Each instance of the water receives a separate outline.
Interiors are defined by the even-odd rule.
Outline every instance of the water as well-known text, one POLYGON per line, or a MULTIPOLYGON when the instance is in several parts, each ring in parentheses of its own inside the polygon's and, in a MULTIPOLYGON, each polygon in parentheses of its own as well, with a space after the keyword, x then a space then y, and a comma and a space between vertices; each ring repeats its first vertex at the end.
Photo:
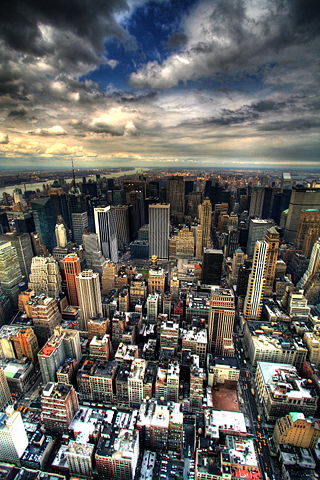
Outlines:
MULTIPOLYGON (((13 193, 16 188, 20 188, 24 193, 24 185, 26 186, 26 190, 36 191, 38 188, 41 192, 44 184, 51 185, 55 179, 53 178, 48 181, 43 181, 31 183, 20 184, 3 187, 0 188, 0 201, 4 192, 13 195, 13 193)), ((141 172, 141 168, 136 168, 131 170, 118 172, 115 172, 112 174, 101 175, 107 178, 115 178, 127 175, 133 175, 141 172)), ((89 175, 85 177, 88 181, 91 177, 91 179, 95 179, 95 175, 89 175)), ((83 176, 76 176, 76 181, 78 182, 82 181, 83 176)), ((72 178, 67 178, 66 180, 67 184, 72 182, 72 178)), ((146 168, 143 170, 147 170, 146 168)))

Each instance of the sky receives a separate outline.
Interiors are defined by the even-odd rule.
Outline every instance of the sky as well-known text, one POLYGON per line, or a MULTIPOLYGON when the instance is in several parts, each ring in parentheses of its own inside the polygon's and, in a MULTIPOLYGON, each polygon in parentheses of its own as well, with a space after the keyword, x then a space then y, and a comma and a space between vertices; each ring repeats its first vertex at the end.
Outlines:
POLYGON ((3 0, 0 19, 0 168, 69 167, 73 158, 76 167, 239 167, 315 168, 319 167, 320 137, 320 2, 316 0, 197 0, 3 0))

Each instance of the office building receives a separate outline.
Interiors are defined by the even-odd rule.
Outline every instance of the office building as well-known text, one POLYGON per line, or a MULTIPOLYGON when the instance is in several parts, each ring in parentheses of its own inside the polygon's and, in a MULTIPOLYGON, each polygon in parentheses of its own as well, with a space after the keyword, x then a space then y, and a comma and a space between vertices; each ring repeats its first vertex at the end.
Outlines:
POLYGON ((274 288, 273 288, 275 277, 278 255, 280 241, 280 237, 279 233, 274 226, 267 230, 266 234, 265 239, 268 245, 268 252, 266 261, 265 276, 265 290, 264 292, 265 296, 271 296, 273 292, 274 288))
POLYGON ((170 320, 165 320, 161 323, 160 332, 160 349, 166 349, 171 350, 174 352, 178 349, 179 329, 179 325, 177 322, 170 320))
POLYGON ((106 334, 102 335, 95 335, 91 340, 89 346, 89 354, 90 358, 94 359, 98 359, 106 361, 108 361, 110 356, 110 353, 112 349, 110 339, 110 335, 106 334))
POLYGON ((284 237, 285 241, 291 243, 295 242, 297 236, 300 217, 300 213, 305 210, 312 209, 320 209, 320 189, 314 188, 306 188, 300 185, 298 185, 292 188, 289 206, 286 218, 284 237))
POLYGON ((12 233, 8 233, 4 235, 0 235, 0 240, 5 242, 10 241, 11 244, 16 250, 20 267, 21 273, 25 280, 27 279, 30 273, 32 259, 33 257, 32 243, 31 242, 30 235, 27 233, 16 234, 12 233))
POLYGON ((240 371, 237 359, 233 357, 224 357, 212 355, 210 354, 208 358, 208 363, 207 367, 208 375, 208 386, 211 387, 218 384, 223 385, 223 384, 235 386, 239 379, 240 371))
POLYGON ((308 267, 301 279, 299 281, 297 285, 300 289, 306 286, 310 281, 314 277, 319 275, 320 269, 320 237, 314 244, 312 248, 311 254, 309 262, 308 267))
POLYGON ((40 234, 40 238, 43 243, 51 252, 55 245, 55 236, 54 234, 57 214, 55 211, 52 199, 49 197, 42 197, 31 200, 31 206, 35 224, 36 232, 40 234))
POLYGON ((81 271, 80 260, 77 254, 73 253, 66 255, 63 260, 64 270, 68 293, 69 304, 73 306, 78 306, 79 302, 77 286, 76 281, 76 276, 80 274, 81 271))
POLYGON ((117 205, 115 206, 111 206, 111 210, 113 215, 113 219, 115 224, 116 235, 118 243, 118 249, 123 252, 128 245, 130 244, 129 225, 128 205, 117 205))
POLYGON ((146 360, 139 358, 135 358, 132 363, 130 372, 128 378, 128 388, 129 402, 130 406, 137 406, 139 407, 141 403, 144 398, 144 380, 146 372, 147 364, 146 360))
POLYGON ((109 438, 102 436, 99 440, 96 451, 95 456, 96 465, 98 474, 105 478, 109 478, 121 480, 134 480, 139 454, 139 434, 138 430, 120 429, 113 432, 109 438))
POLYGON ((4 242, 0 241, 0 286, 5 295, 10 299, 11 304, 12 308, 16 308, 17 306, 18 295, 20 291, 19 285, 22 281, 22 276, 18 258, 16 249, 12 246, 11 242, 4 242))
POLYGON ((253 257, 255 246, 257 241, 261 241, 264 240, 266 234, 268 229, 274 225, 273 220, 259 219, 250 219, 247 246, 247 252, 246 252, 249 257, 253 257))
POLYGON ((311 308, 308 306, 308 302, 304 294, 303 290, 296 291, 289 291, 287 310, 291 317, 296 317, 302 320, 303 319, 307 320, 309 316, 311 308))
POLYGON ((168 259, 169 252, 168 249, 168 245, 170 222, 170 204, 154 204, 149 206, 149 243, 150 249, 149 251, 151 256, 155 255, 160 259, 168 259))
POLYGON ((223 254, 222 250, 204 248, 203 256, 202 273, 202 283, 206 285, 220 285, 222 273, 223 263, 223 254))
POLYGON ((117 274, 118 269, 116 264, 109 261, 105 264, 105 265, 103 269, 102 278, 101 280, 102 284, 102 294, 107 296, 109 292, 115 288, 115 278, 117 274))
POLYGON ((277 419, 274 430, 273 438, 276 445, 283 444, 288 444, 303 448, 314 448, 320 437, 320 428, 318 422, 314 422, 310 419, 307 419, 303 413, 291 412, 289 414, 277 419))
POLYGON ((86 435, 82 434, 78 435, 76 440, 70 440, 66 449, 65 454, 67 461, 69 472, 74 475, 78 475, 87 477, 91 476, 93 471, 94 449, 94 444, 90 444, 86 435))
POLYGON ((102 316, 102 302, 100 289, 100 285, 99 274, 90 270, 85 270, 76 276, 77 289, 78 293, 80 312, 80 326, 82 330, 87 330, 87 321, 91 318, 99 316, 102 316))
POLYGON ((206 377, 205 370, 199 366, 199 357, 196 355, 192 355, 192 363, 190 369, 190 410, 195 413, 201 410, 203 405, 204 383, 206 377))
POLYGON ((104 361, 96 359, 91 359, 85 358, 81 363, 80 367, 77 373, 77 379, 78 391, 80 392, 83 399, 96 402, 113 402, 118 399, 116 391, 116 379, 119 367, 116 361, 104 361))
POLYGON ((55 230, 56 246, 59 248, 65 248, 68 242, 66 228, 63 222, 63 220, 61 216, 59 216, 57 220, 57 222, 55 226, 55 230))
POLYGON ((181 218, 183 217, 185 208, 184 181, 183 177, 179 176, 173 176, 167 180, 167 201, 171 206, 171 213, 173 216, 177 216, 181 218))
POLYGON ((304 379, 299 376, 295 367, 289 364, 285 364, 262 362, 258 362, 255 377, 255 383, 257 390, 257 400, 260 404, 268 421, 275 420, 280 417, 288 414, 293 411, 303 413, 307 416, 314 416, 317 406, 317 401, 318 397, 314 388, 313 384, 304 379))
POLYGON ((78 364, 81 357, 80 341, 79 330, 62 329, 60 325, 54 328, 54 333, 38 353, 38 359, 43 382, 44 385, 48 382, 54 382, 56 379, 56 372, 63 364, 67 358, 75 359, 78 364))
POLYGON ((184 227, 176 233, 173 237, 169 239, 169 256, 175 258, 186 258, 186 259, 194 257, 194 249, 195 241, 193 233, 188 227, 184 227))
POLYGON ((96 233, 85 232, 82 237, 82 241, 85 252, 85 257, 88 268, 102 275, 103 270, 107 262, 102 253, 99 243, 98 237, 96 233))
MULTIPOLYGON (((192 327, 191 329, 180 329, 180 337, 182 341, 182 352, 186 351, 190 351, 192 355, 196 355, 199 359, 199 363, 200 367, 205 366, 206 362, 207 351, 208 345, 208 334, 207 329, 203 328, 192 327)), ((161 333, 160 335, 160 343, 161 341, 161 333)), ((164 337, 164 345, 166 339, 164 337)))
POLYGON ((159 294, 155 293, 154 294, 150 294, 147 298, 147 317, 149 321, 156 322, 157 318, 158 318, 159 308, 160 297, 159 294))
POLYGON ((33 321, 34 329, 40 346, 43 346, 46 341, 53 333, 55 327, 61 323, 61 315, 58 306, 57 301, 52 298, 41 295, 32 298, 29 303, 29 308, 31 312, 31 317, 33 321))
POLYGON ((62 434, 67 432, 70 424, 75 414, 79 407, 78 396, 72 385, 50 382, 44 386, 41 397, 41 418, 46 430, 62 434))
POLYGON ((265 194, 265 188, 261 186, 256 186, 252 188, 251 196, 249 214, 250 217, 261 217, 262 215, 263 206, 265 194))
POLYGON ((268 243, 265 241, 261 242, 257 240, 253 260, 252 270, 249 276, 247 291, 244 303, 244 315, 245 319, 260 320, 262 309, 262 301, 265 290, 265 280, 268 251, 268 243))
POLYGON ((212 224, 212 207, 210 199, 205 199, 202 204, 198 205, 198 215, 200 223, 196 230, 196 259, 202 259, 203 251, 204 248, 211 248, 212 242, 211 238, 212 224))
POLYGON ((320 236, 320 209, 308 209, 301 211, 298 225, 297 230, 297 234, 295 244, 296 248, 299 250, 308 258, 310 257, 314 243, 317 241, 320 236))
POLYGON ((211 303, 208 322, 208 332, 210 348, 217 354, 229 356, 234 354, 234 349, 232 340, 235 318, 235 299, 233 291, 231 289, 221 288, 216 286, 211 288, 211 298, 210 305, 211 303))
POLYGON ((45 294, 45 295, 54 299, 58 298, 61 291, 61 284, 62 282, 58 264, 56 260, 52 257, 39 257, 37 256, 32 258, 31 271, 29 278, 28 288, 34 291, 36 295, 45 294))
POLYGON ((118 245, 116 225, 114 212, 110 206, 105 207, 98 207, 94 208, 94 217, 96 233, 97 233, 100 250, 102 251, 104 257, 116 263, 118 262, 118 245))
POLYGON ((84 212, 79 212, 73 213, 71 214, 72 226, 72 231, 73 241, 78 245, 82 244, 82 239, 83 235, 88 228, 88 215, 86 211, 84 212))
POLYGON ((0 358, 10 358, 21 359, 25 357, 34 362, 39 349, 37 338, 32 327, 11 325, 4 325, 0 331, 0 358))
POLYGON ((165 289, 165 273, 163 268, 159 267, 156 265, 151 265, 149 270, 148 277, 148 292, 149 294, 160 293, 164 293, 165 289))
POLYGON ((12 406, 8 406, 5 413, 0 413, 0 460, 6 462, 13 463, 20 466, 20 459, 28 445, 28 439, 24 425, 19 411, 15 411, 12 406))

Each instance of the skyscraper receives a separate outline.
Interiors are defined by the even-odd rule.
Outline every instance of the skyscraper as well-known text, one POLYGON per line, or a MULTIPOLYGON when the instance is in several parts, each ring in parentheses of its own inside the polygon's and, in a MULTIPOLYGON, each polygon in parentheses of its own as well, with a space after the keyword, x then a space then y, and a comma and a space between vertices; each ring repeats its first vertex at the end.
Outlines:
POLYGON ((320 189, 314 188, 306 188, 300 185, 292 188, 292 190, 285 227, 284 237, 287 242, 294 242, 296 238, 297 233, 300 214, 302 210, 313 209, 320 209, 320 189))
POLYGON ((19 411, 15 411, 12 406, 8 406, 5 413, 0 413, 0 460, 20 465, 20 459, 28 445, 28 439, 22 419, 19 411))
POLYGON ((210 199, 205 199, 202 204, 198 206, 198 215, 200 222, 200 224, 197 229, 196 234, 197 232, 196 239, 196 257, 201 260, 204 248, 211 248, 211 238, 212 216, 212 207, 210 199))
POLYGON ((48 296, 56 299, 61 291, 61 282, 62 282, 58 264, 53 257, 33 257, 31 267, 31 272, 29 278, 28 288, 35 291, 36 295, 44 294, 48 296))
POLYGON ((295 244, 297 249, 301 250, 304 255, 309 258, 314 244, 320 236, 320 209, 308 209, 301 211, 297 230, 297 234, 295 244))
POLYGON ((12 403, 11 396, 9 388, 7 379, 4 372, 2 368, 0 368, 0 410, 1 410, 6 407, 12 403))
POLYGON ((223 254, 222 250, 204 248, 203 256, 202 275, 202 283, 209 285, 220 285, 221 281, 222 270, 223 262, 223 254))
POLYGON ((214 287, 211 291, 211 305, 208 322, 208 328, 209 344, 215 354, 224 355, 232 355, 234 351, 232 340, 232 336, 234 328, 235 314, 235 298, 232 290, 218 287, 214 287))
POLYGON ((184 204, 185 200, 184 191, 184 181, 183 177, 179 176, 174 176, 169 178, 167 182, 167 200, 171 207, 171 215, 183 216, 184 212, 184 204))
POLYGON ((35 225, 36 231, 40 234, 41 240, 50 251, 52 250, 55 245, 55 239, 54 234, 56 215, 53 209, 53 204, 50 197, 43 197, 31 200, 31 206, 34 218, 35 225))
POLYGON ((32 245, 29 233, 16 234, 12 233, 9 233, 4 235, 0 235, 0 241, 6 241, 4 242, 10 241, 12 245, 16 250, 21 271, 23 277, 28 278, 30 272, 31 264, 33 256, 32 245))
POLYGON ((100 247, 105 258, 107 258, 116 263, 118 262, 118 247, 117 234, 115 222, 114 213, 109 205, 105 207, 98 207, 94 208, 94 215, 95 227, 100 247))
POLYGON ((261 316, 262 306, 262 299, 265 291, 266 271, 268 252, 268 243, 265 241, 257 241, 254 253, 253 260, 252 270, 249 277, 247 291, 244 303, 244 315, 245 319, 259 320, 261 316))
POLYGON ((61 248, 65 248, 68 242, 66 229, 61 216, 60 219, 59 217, 55 226, 55 234, 57 247, 61 248))
POLYGON ((154 204, 149 206, 149 235, 150 251, 149 249, 150 256, 156 255, 160 259, 168 259, 168 245, 170 222, 170 204, 154 204))
POLYGON ((17 305, 17 301, 19 292, 19 284, 22 280, 22 276, 16 250, 12 245, 11 242, 4 242, 0 241, 0 285, 4 293, 9 297, 12 306, 14 309, 17 305))
POLYGON ((268 229, 274 224, 273 220, 259 219, 250 219, 249 225, 249 229, 247 247, 247 255, 251 257, 253 255, 256 243, 256 241, 261 241, 263 240, 268 229))
POLYGON ((268 252, 266 264, 265 275, 265 296, 272 295, 274 279, 275 279, 276 266, 278 258, 278 254, 280 241, 280 235, 274 226, 267 230, 266 234, 265 239, 268 245, 268 252))
POLYGON ((64 270, 67 286, 69 302, 70 305, 75 306, 79 306, 79 301, 76 280, 76 276, 81 273, 80 260, 76 253, 71 253, 66 256, 63 260, 64 270))
POLYGON ((85 270, 76 276, 80 310, 80 327, 83 331, 87 329, 87 322, 90 318, 98 316, 102 316, 102 302, 100 288, 99 274, 94 272, 91 270, 85 270))
POLYGON ((126 205, 117 205, 111 207, 112 212, 115 225, 116 234, 118 242, 118 247, 121 252, 128 246, 130 242, 129 235, 129 227, 128 206, 126 205))
POLYGON ((255 217, 260 217, 262 216, 262 212, 265 193, 265 191, 264 187, 260 186, 254 186, 251 195, 250 207, 249 212, 249 216, 252 217, 257 216, 255 217))
POLYGON ((101 276, 107 262, 107 261, 102 254, 101 248, 99 243, 98 236, 96 233, 85 232, 82 237, 82 241, 85 252, 85 257, 88 269, 92 269, 93 271, 99 273, 101 276))
POLYGON ((310 280, 310 279, 316 275, 319 275, 320 269, 320 237, 315 243, 313 246, 312 250, 308 267, 302 278, 300 280, 297 285, 299 288, 303 288, 310 280))

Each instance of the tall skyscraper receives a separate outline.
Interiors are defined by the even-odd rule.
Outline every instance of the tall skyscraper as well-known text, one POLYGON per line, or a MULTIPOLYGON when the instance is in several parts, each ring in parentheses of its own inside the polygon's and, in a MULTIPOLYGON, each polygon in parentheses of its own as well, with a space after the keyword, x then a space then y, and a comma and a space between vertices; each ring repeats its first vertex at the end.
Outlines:
POLYGON ((5 242, 10 241, 12 245, 16 249, 19 263, 22 275, 26 280, 30 273, 31 264, 33 256, 32 244, 29 233, 16 234, 12 233, 9 233, 4 235, 0 235, 0 240, 5 242))
POLYGON ((68 242, 66 229, 61 217, 57 219, 57 223, 55 226, 55 234, 57 247, 61 248, 65 248, 68 242))
POLYGON ((88 269, 90 269, 102 275, 107 261, 102 254, 97 234, 93 233, 85 232, 82 237, 82 241, 85 252, 85 256, 88 269))
POLYGON ((19 291, 19 284, 22 280, 22 276, 19 263, 16 249, 12 246, 11 242, 4 242, 0 241, 0 285, 5 295, 9 297, 12 307, 16 309, 19 291))
POLYGON ((302 186, 298 185, 292 189, 288 211, 286 221, 284 235, 285 241, 290 242, 294 242, 296 238, 300 216, 301 210, 314 209, 320 209, 320 189, 314 188, 306 188, 302 186))
POLYGON ((151 256, 155 255, 160 259, 168 259, 168 244, 170 224, 170 204, 154 204, 149 206, 149 240, 150 248, 149 252, 151 256))
POLYGON ((268 243, 265 241, 257 241, 254 253, 253 260, 252 270, 249 277, 247 291, 244 303, 244 315, 245 319, 258 320, 260 319, 262 310, 262 300, 265 291, 266 271, 268 256, 268 243))
POLYGON ((128 205, 117 205, 111 207, 112 212, 115 225, 116 234, 118 242, 118 247, 121 252, 128 246, 130 242, 129 233, 129 226, 128 205))
POLYGON ((179 176, 174 176, 169 178, 167 182, 167 200, 171 207, 171 214, 174 215, 183 216, 184 212, 185 205, 184 204, 185 200, 184 191, 184 181, 183 177, 179 176))
POLYGON ((234 352, 234 349, 232 341, 232 336, 234 328, 235 314, 235 298, 232 290, 218 287, 214 287, 211 291, 211 305, 208 322, 208 328, 209 344, 215 354, 231 356, 234 352))
POLYGON ((204 248, 203 256, 202 273, 202 283, 209 285, 220 285, 221 281, 222 270, 223 264, 223 254, 222 250, 204 248))
POLYGON ((75 241, 78 245, 82 243, 82 236, 86 228, 88 228, 87 198, 81 193, 79 188, 75 184, 75 179, 74 184, 71 188, 68 197, 69 209, 71 214, 72 234, 74 243, 75 241))
POLYGON ((69 302, 70 305, 75 306, 79 306, 79 301, 76 280, 76 276, 80 274, 81 271, 80 260, 76 253, 71 253, 66 256, 63 260, 64 270, 67 286, 69 302))
POLYGON ((101 296, 99 274, 94 272, 91 270, 83 270, 76 278, 79 299, 80 313, 80 327, 83 331, 87 329, 87 322, 90 318, 98 316, 102 316, 102 301, 101 296))
POLYGON ((295 244, 297 249, 301 250, 304 255, 309 258, 314 244, 320 236, 320 209, 308 209, 301 211, 297 230, 297 234, 295 244))
POLYGON ((256 241, 261 241, 263 240, 268 229, 274 224, 273 220, 259 219, 250 219, 249 225, 249 229, 247 247, 247 255, 251 257, 253 255, 256 243, 256 241))
POLYGON ((110 206, 105 207, 98 207, 94 208, 94 215, 95 227, 100 247, 105 258, 107 258, 116 263, 118 262, 118 247, 117 234, 115 222, 114 214, 110 206))
POLYGON ((196 256, 198 259, 202 259, 203 249, 206 248, 211 248, 212 243, 211 239, 212 221, 212 207, 210 199, 205 199, 202 204, 198 206, 198 216, 200 221, 200 225, 196 228, 196 256))
POLYGON ((252 217, 257 216, 255 217, 260 217, 262 216, 262 212, 265 193, 265 191, 264 187, 260 186, 254 186, 251 195, 250 207, 249 212, 249 216, 252 217))
POLYGON ((36 295, 44 294, 48 296, 48 297, 57 298, 61 291, 61 282, 62 282, 58 264, 53 257, 33 257, 31 267, 31 272, 29 278, 28 288, 35 291, 36 295))
POLYGON ((310 280, 313 276, 319 275, 320 269, 320 237, 315 243, 313 246, 312 250, 308 267, 302 278, 300 280, 297 285, 299 288, 303 288, 310 280))
POLYGON ((280 240, 280 235, 274 226, 267 230, 266 234, 265 239, 268 245, 268 252, 266 264, 265 277, 265 295, 267 296, 272 295, 273 289, 273 285, 275 277, 277 260, 278 260, 278 255, 280 240))
POLYGON ((52 250, 55 245, 55 239, 54 235, 55 223, 57 215, 55 213, 53 208, 53 204, 50 197, 43 197, 31 200, 31 206, 33 214, 36 231, 40 234, 41 240, 50 251, 52 250))
POLYGON ((21 415, 19 411, 14 410, 12 406, 8 406, 5 413, 0 413, 0 460, 20 465, 20 459, 28 445, 28 439, 21 415))

